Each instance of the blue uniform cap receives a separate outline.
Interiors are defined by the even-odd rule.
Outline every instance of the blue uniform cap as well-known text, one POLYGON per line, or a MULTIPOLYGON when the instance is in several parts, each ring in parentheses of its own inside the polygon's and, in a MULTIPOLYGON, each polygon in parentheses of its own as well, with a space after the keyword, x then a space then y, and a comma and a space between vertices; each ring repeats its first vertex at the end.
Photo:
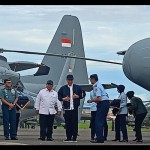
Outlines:
POLYGON ((91 76, 90 74, 90 79, 94 78, 97 82, 98 81, 98 77, 97 74, 92 74, 91 76))
POLYGON ((73 80, 74 79, 73 75, 67 75, 66 79, 67 78, 69 80, 73 80))
POLYGON ((47 83, 48 84, 49 84, 53 85, 53 81, 52 80, 48 80, 47 83))

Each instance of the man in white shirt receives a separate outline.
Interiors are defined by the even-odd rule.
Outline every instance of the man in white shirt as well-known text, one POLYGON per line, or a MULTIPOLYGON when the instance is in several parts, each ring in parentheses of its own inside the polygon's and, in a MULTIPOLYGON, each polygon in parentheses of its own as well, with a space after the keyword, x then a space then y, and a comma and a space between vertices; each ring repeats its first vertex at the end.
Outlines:
POLYGON ((53 82, 52 80, 48 80, 46 86, 46 88, 42 89, 38 94, 35 103, 35 108, 38 114, 39 114, 40 130, 40 139, 44 142, 47 135, 47 141, 53 141, 52 135, 53 131, 53 127, 54 119, 56 113, 60 114, 62 109, 62 107, 61 103, 58 99, 58 95, 56 91, 53 90, 53 82), (58 108, 58 113, 56 110, 56 105, 58 108))

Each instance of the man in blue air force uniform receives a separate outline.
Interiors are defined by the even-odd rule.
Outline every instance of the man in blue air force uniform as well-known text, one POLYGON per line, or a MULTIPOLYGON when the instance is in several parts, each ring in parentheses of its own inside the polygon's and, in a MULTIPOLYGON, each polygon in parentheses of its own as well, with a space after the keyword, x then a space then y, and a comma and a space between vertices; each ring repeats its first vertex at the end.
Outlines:
MULTIPOLYGON (((96 128, 96 123, 95 122, 96 118, 97 104, 96 102, 92 102, 91 105, 90 109, 91 111, 90 127, 91 129, 91 141, 95 140, 96 128)), ((104 124, 104 141, 107 141, 108 129, 107 119, 104 124)), ((93 91, 93 89, 90 93, 90 99, 93 99, 94 98, 93 91)))
POLYGON ((104 87, 98 82, 98 78, 97 74, 92 74, 90 77, 91 84, 93 84, 93 98, 87 101, 89 103, 96 102, 97 104, 96 119, 95 118, 96 122, 95 120, 96 128, 96 139, 91 141, 93 143, 104 143, 104 137, 103 133, 104 127, 106 120, 107 115, 109 110, 109 105, 110 107, 108 95, 105 91, 104 87))
POLYGON ((16 90, 11 87, 12 83, 11 85, 11 80, 7 79, 5 79, 4 82, 5 84, 5 88, 0 91, 0 97, 2 102, 2 106, 3 120, 4 132, 5 140, 9 140, 9 133, 10 135, 11 140, 18 140, 16 130, 16 104, 18 100, 18 95, 16 91, 16 90))

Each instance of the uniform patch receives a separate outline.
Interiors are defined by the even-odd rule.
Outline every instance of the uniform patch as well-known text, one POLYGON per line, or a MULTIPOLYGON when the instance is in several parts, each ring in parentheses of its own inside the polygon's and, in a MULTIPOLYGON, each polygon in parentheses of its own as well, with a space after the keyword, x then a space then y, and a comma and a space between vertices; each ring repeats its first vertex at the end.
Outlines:
POLYGON ((95 88, 95 92, 99 91, 98 90, 98 88, 95 88))
POLYGON ((15 94, 15 90, 13 89, 11 89, 11 93, 14 94, 15 94))

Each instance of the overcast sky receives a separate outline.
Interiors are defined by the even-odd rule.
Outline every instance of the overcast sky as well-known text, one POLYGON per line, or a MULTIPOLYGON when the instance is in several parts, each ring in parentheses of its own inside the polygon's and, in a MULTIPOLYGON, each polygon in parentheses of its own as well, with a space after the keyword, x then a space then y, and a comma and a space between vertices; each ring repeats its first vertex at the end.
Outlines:
MULTIPOLYGON (((116 53, 117 51, 126 50, 134 43, 142 39, 150 37, 150 6, 148 5, 104 5, 62 5, 58 6, 52 5, 43 5, 39 6, 33 5, 20 5, 12 6, 2 5, 0 8, 0 48, 9 49, 24 50, 42 52, 46 52, 47 49, 64 14, 65 15, 72 15, 77 16, 80 22, 82 31, 85 53, 86 57, 98 59, 109 60, 113 61, 122 62, 124 56, 118 56, 116 53)), ((87 61, 88 74, 97 73, 99 76, 101 83, 109 83, 124 84, 126 87, 126 93, 129 90, 134 90, 137 96, 139 96, 145 100, 149 100, 149 92, 128 80, 124 74, 121 66, 87 61)), ((41 63, 43 56, 39 56, 27 55, 13 53, 6 53, 2 56, 6 56, 9 62, 18 61, 29 61, 39 63, 41 63)), ((115 88, 112 90, 108 90, 108 95, 109 93, 111 99, 117 98, 118 94, 115 88)), ((20 74, 22 75, 35 73, 36 69, 25 71, 20 74)))

